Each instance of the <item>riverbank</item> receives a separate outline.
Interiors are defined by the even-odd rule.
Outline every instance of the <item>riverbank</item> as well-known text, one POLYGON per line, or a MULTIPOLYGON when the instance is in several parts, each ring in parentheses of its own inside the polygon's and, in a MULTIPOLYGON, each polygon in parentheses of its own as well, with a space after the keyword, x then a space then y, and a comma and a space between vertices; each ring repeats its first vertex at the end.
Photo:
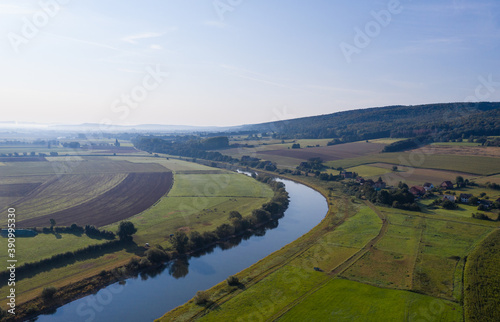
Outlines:
MULTIPOLYGON (((333 184, 318 184, 321 182, 312 178, 298 178, 293 176, 279 175, 263 171, 258 171, 259 173, 272 174, 283 179, 295 181, 319 192, 328 202, 328 210, 322 221, 311 230, 289 244, 235 275, 241 281, 239 286, 230 286, 225 280, 206 291, 211 296, 206 305, 197 305, 193 299, 167 313, 156 321, 182 321, 195 320, 201 318, 234 299, 240 294, 250 291, 265 279, 272 279, 277 275, 282 279, 288 280, 283 285, 294 284, 303 278, 295 269, 288 269, 288 265, 297 260, 302 260, 301 256, 306 255, 307 251, 318 252, 317 247, 323 245, 321 239, 356 213, 355 206, 351 205, 350 199, 337 193, 333 184)), ((314 269, 318 265, 327 270, 328 264, 315 260, 311 260, 304 258, 303 265, 309 268, 306 280, 318 282, 323 278, 314 269)), ((240 307, 248 313, 251 311, 248 306, 240 307)), ((272 282, 268 284, 271 288, 278 285, 272 282)), ((268 295, 264 291, 263 295, 268 295)), ((280 298, 281 295, 273 299, 280 298)), ((268 300, 268 296, 263 296, 268 300)))

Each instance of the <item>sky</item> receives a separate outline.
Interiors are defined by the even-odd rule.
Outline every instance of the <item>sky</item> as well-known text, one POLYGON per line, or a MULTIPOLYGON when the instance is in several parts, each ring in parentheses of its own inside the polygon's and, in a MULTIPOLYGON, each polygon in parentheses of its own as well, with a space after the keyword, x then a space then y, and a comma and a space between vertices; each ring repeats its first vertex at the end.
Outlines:
POLYGON ((500 101, 500 1, 496 0, 418 0, 350 1, 328 0, 145 0, 141 1, 121 0, 0 0, 0 121, 78 124, 93 123, 121 125, 154 124, 224 126, 267 122, 368 107, 466 101, 500 101))

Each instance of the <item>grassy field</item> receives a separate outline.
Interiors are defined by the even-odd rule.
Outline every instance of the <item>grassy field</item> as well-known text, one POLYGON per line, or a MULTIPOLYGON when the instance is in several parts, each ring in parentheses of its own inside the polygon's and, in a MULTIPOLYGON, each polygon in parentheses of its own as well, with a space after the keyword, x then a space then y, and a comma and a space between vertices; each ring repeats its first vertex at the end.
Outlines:
POLYGON ((496 321, 500 320, 500 312, 499 308, 500 304, 500 230, 496 230, 479 244, 469 256, 466 265, 464 277, 465 281, 464 292, 464 305, 466 321, 496 321))
POLYGON ((279 321, 406 321, 462 321, 462 310, 459 304, 449 301, 436 299, 432 297, 405 291, 385 289, 342 279, 333 279, 317 291, 310 295, 280 318, 279 321))
MULTIPOLYGON (((365 178, 370 178, 381 176, 387 173, 391 173, 391 170, 379 167, 372 166, 366 165, 363 165, 359 166, 346 169, 348 171, 355 172, 360 176, 364 177, 365 178)), ((333 170, 334 174, 336 170, 333 170)))
MULTIPOLYGON (((33 262, 50 257, 55 254, 63 253, 69 251, 74 251, 90 245, 100 244, 105 242, 108 240, 88 238, 85 234, 80 236, 76 236, 72 234, 61 234, 57 235, 53 234, 38 234, 37 236, 29 238, 16 238, 16 247, 19 251, 16 253, 17 265, 19 266, 27 262, 33 262)), ((8 253, 4 252, 0 254, 0 259, 2 262, 6 262, 8 253)))

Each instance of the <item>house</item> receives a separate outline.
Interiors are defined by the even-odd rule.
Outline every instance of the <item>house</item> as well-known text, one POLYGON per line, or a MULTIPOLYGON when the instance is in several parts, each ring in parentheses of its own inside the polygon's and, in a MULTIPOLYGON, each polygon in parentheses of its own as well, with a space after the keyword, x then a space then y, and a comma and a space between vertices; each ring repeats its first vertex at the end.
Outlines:
POLYGON ((453 183, 450 181, 445 181, 441 183, 440 187, 444 189, 453 189, 453 183))
POLYGON ((356 179, 357 180, 355 181, 361 185, 363 185, 365 183, 365 179, 361 177, 359 177, 356 179))
POLYGON ((423 188, 426 190, 424 191, 428 191, 434 188, 434 185, 431 183, 425 182, 427 183, 424 183, 423 188))
POLYGON ((462 203, 469 203, 470 198, 474 197, 473 196, 472 194, 467 194, 464 193, 460 194, 459 198, 462 203))
POLYGON ((342 171, 341 175, 344 179, 347 178, 353 178, 353 172, 342 171))
POLYGON ((492 202, 488 200, 483 199, 479 201, 479 204, 483 206, 484 208, 489 209, 492 205, 493 203, 492 202))
POLYGON ((444 201, 447 200, 454 202, 456 202, 456 196, 452 195, 444 195, 442 200, 444 201))
POLYGON ((417 197, 419 196, 423 196, 425 194, 426 190, 425 191, 424 187, 418 186, 412 186, 409 191, 414 195, 417 197))

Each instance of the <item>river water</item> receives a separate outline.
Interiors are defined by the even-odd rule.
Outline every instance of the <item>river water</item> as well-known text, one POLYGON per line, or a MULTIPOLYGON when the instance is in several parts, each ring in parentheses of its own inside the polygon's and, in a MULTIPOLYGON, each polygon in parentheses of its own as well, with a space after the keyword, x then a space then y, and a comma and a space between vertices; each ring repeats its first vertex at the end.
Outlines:
POLYGON ((285 211, 285 215, 276 223, 262 230, 256 235, 240 238, 232 243, 221 245, 203 255, 169 263, 162 269, 144 273, 135 278, 130 278, 121 283, 116 283, 100 290, 95 294, 71 302, 57 309, 52 315, 40 315, 37 321, 59 321, 63 322, 84 321, 151 321, 162 316, 166 312, 190 300, 198 290, 205 290, 246 268, 298 238, 316 226, 326 215, 328 207, 325 198, 318 192, 304 185, 288 180, 279 180, 285 184, 290 200, 289 208, 285 211))

